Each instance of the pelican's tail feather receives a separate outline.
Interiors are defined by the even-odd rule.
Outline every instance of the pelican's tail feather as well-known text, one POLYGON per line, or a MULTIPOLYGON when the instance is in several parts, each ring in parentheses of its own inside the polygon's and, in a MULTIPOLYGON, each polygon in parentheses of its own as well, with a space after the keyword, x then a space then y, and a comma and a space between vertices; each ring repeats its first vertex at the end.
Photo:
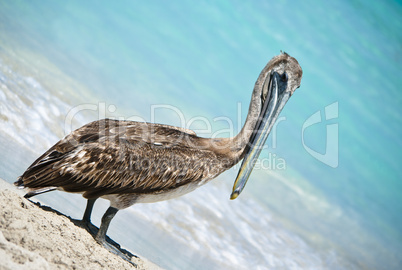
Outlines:
POLYGON ((56 187, 46 187, 44 188, 32 189, 27 193, 23 196, 26 198, 29 198, 34 196, 40 194, 56 190, 58 188, 56 187))
MULTIPOLYGON (((24 196, 25 198, 29 198, 34 196, 40 194, 52 191, 58 188, 56 187, 44 187, 42 188, 30 188, 28 194, 27 192, 24 196)), ((21 175, 15 183, 14 181, 14 185, 18 187, 17 188, 21 189, 25 188, 25 186, 21 175)))

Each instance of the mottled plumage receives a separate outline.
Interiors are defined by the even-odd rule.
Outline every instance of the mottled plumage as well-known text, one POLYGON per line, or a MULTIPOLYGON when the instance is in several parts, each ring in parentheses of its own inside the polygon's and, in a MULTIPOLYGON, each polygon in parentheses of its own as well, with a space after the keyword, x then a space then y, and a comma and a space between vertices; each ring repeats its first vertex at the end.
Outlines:
MULTIPOLYGON (((56 144, 34 162, 20 178, 25 187, 29 187, 33 193, 40 193, 43 188, 56 187, 68 192, 80 192, 87 199, 100 197, 113 194, 129 194, 133 197, 132 201, 142 202, 146 200, 143 195, 157 195, 166 194, 185 185, 193 183, 191 190, 215 177, 233 165, 228 155, 211 150, 211 146, 205 140, 194 135, 192 131, 164 125, 105 119, 90 123, 74 131, 56 144), (228 161, 222 163, 222 159, 228 161)), ((120 209, 130 206, 122 202, 123 205, 113 205, 120 209)), ((150 197, 147 201, 154 201, 150 197)))

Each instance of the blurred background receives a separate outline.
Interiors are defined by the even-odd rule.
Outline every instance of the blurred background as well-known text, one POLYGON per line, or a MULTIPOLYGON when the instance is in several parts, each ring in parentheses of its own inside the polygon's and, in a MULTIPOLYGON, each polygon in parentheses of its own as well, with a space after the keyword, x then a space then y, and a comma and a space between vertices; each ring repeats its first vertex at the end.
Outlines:
MULTIPOLYGON (((109 235, 125 247, 167 269, 239 269, 400 269, 402 265, 402 169, 401 72, 402 56, 402 5, 400 1, 145 1, 0 1, 0 177, 11 183, 42 153, 73 129, 93 120, 106 117, 156 122, 193 129, 202 137, 227 137, 235 135, 244 123, 254 83, 265 64, 282 50, 296 58, 303 69, 302 83, 283 110, 278 123, 260 156, 261 166, 255 169, 242 195, 234 201, 228 200, 238 167, 223 174, 209 184, 181 198, 160 203, 137 205, 119 213, 111 224, 109 235)), ((54 192, 37 197, 41 201, 74 218, 81 218, 86 202, 78 195, 54 192)), ((109 202, 97 202, 94 222, 97 226, 109 202)))

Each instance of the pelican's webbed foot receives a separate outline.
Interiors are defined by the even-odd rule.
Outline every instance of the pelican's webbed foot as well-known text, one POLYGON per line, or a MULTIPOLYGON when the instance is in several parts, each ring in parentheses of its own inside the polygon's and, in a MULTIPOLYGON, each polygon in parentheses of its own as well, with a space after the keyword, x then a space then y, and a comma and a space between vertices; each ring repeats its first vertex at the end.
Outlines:
POLYGON ((113 207, 109 207, 103 216, 102 219, 101 225, 95 237, 95 240, 110 252, 117 255, 123 259, 127 261, 134 266, 137 267, 135 263, 131 261, 131 258, 134 257, 139 258, 135 255, 134 255, 128 251, 120 248, 120 245, 106 236, 106 232, 109 226, 110 222, 118 211, 119 210, 113 207))
POLYGON ((137 267, 137 266, 131 259, 134 257, 139 258, 135 255, 134 255, 128 251, 123 249, 123 250, 119 247, 117 247, 111 243, 110 243, 104 239, 103 240, 101 239, 96 238, 96 241, 106 249, 110 252, 120 257, 128 262, 134 266, 137 267))

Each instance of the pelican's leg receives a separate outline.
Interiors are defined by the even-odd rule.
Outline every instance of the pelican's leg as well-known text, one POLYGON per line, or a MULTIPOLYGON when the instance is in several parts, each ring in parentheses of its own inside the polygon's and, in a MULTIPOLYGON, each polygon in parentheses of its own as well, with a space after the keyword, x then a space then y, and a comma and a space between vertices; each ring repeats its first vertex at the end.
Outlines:
POLYGON ((96 198, 94 199, 88 199, 87 201, 87 205, 84 213, 83 218, 82 220, 87 223, 91 223, 91 215, 93 208, 94 204, 97 199, 96 198))
POLYGON ((100 227, 98 232, 96 236, 96 240, 101 243, 106 242, 105 237, 106 239, 106 233, 110 224, 111 221, 115 215, 118 211, 118 209, 113 207, 109 207, 105 213, 102 218, 100 227))
POLYGON ((126 254, 121 251, 118 244, 113 241, 112 240, 112 244, 106 241, 106 233, 110 224, 111 221, 115 215, 118 211, 118 209, 113 207, 109 207, 105 213, 102 218, 100 227, 98 232, 95 238, 97 242, 103 246, 112 253, 116 254, 136 267, 137 265, 131 261, 131 257, 136 256, 128 252, 126 254))
POLYGON ((95 201, 98 199, 96 198, 94 199, 88 199, 87 201, 87 205, 83 216, 82 221, 84 225, 90 234, 94 236, 96 235, 98 230, 97 229, 91 222, 91 215, 95 201))

